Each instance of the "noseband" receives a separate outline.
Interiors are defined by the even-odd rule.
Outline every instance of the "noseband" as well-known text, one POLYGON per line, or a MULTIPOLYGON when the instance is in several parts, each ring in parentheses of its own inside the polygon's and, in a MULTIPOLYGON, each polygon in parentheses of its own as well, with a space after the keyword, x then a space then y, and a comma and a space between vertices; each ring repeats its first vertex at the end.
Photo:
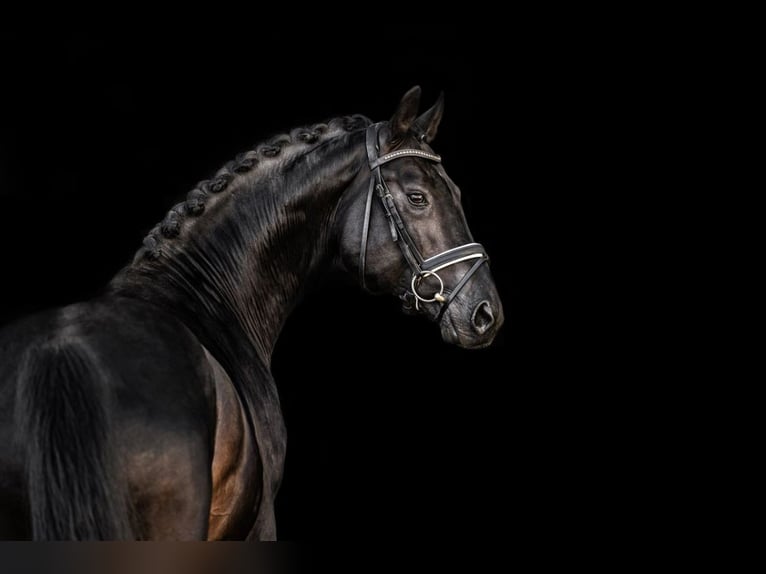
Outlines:
MULTIPOLYGON (((419 303, 427 303, 438 302, 441 306, 436 320, 440 320, 447 308, 471 277, 488 258, 485 250, 480 243, 469 243, 449 249, 424 259, 406 228, 388 187, 382 177, 381 166, 392 161, 405 157, 417 157, 441 164, 441 156, 423 150, 415 149, 401 149, 379 156, 378 134, 382 123, 368 126, 366 134, 366 146, 369 166, 372 175, 366 200, 360 252, 360 284, 365 287, 365 277, 366 257, 373 193, 377 194, 386 215, 392 239, 399 247, 412 271, 410 290, 405 290, 402 297, 406 300, 413 296, 415 300, 415 308, 419 310, 419 303), (476 259, 452 290, 445 290, 445 285, 438 272, 457 263, 476 259), (419 286, 426 277, 433 277, 439 282, 439 291, 429 296, 424 296, 417 291, 419 286)), ((436 166, 438 173, 446 182, 446 178, 440 166, 436 166)))

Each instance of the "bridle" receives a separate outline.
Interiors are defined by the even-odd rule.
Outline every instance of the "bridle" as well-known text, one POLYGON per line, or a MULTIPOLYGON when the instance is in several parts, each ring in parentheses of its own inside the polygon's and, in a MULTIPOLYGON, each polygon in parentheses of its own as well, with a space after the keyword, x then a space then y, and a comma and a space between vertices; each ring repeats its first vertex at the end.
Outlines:
POLYGON ((373 191, 379 198, 388 222, 392 239, 400 248, 413 273, 410 283, 410 290, 406 290, 402 296, 405 301, 412 296, 415 300, 415 308, 419 310, 419 303, 428 303, 437 302, 442 306, 435 320, 439 321, 447 308, 476 271, 489 259, 482 245, 474 242, 449 249, 427 258, 423 257, 406 228, 388 187, 382 177, 381 166, 392 161, 405 157, 418 157, 436 163, 439 175, 447 182, 446 176, 440 165, 442 157, 424 150, 408 148, 396 150, 380 156, 378 133, 383 123, 377 123, 368 127, 366 133, 366 145, 369 167, 372 174, 366 200, 360 252, 360 284, 365 288, 365 278, 366 256, 371 214, 373 191), (445 291, 444 282, 438 274, 441 270, 461 262, 476 259, 452 290, 445 291), (426 277, 433 277, 439 282, 439 291, 426 298, 418 292, 419 285, 426 277))

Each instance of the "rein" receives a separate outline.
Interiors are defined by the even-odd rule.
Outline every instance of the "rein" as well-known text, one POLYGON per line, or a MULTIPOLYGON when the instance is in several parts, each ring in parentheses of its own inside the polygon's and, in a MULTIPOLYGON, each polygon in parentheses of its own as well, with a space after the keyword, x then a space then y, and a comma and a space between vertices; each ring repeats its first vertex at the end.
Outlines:
MULTIPOLYGON (((410 148, 397 150, 380 156, 378 133, 382 124, 378 123, 368 127, 366 134, 366 145, 369 167, 372 174, 366 200, 360 252, 360 284, 365 288, 365 278, 366 256, 373 195, 377 195, 385 212, 392 239, 399 247, 413 273, 410 283, 410 290, 405 290, 404 295, 405 300, 409 297, 415 297, 415 308, 419 310, 419 303, 430 303, 437 302, 441 305, 436 321, 440 320, 447 308, 475 272, 488 260, 488 255, 480 243, 469 243, 446 250, 430 257, 424 258, 406 228, 388 187, 382 177, 381 166, 392 161, 405 157, 417 157, 440 164, 441 156, 422 150, 410 148), (477 260, 451 290, 445 290, 445 285, 438 272, 447 267, 473 259, 477 260), (426 277, 434 277, 439 283, 439 290, 428 297, 423 296, 417 289, 426 277)), ((444 179, 441 168, 438 174, 444 179)))

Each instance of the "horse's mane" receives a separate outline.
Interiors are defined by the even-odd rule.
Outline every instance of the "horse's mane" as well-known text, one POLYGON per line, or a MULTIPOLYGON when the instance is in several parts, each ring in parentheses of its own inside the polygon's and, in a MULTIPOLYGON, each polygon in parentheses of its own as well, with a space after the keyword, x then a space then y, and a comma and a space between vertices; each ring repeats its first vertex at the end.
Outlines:
POLYGON ((170 209, 164 219, 149 231, 133 260, 134 264, 144 259, 155 260, 163 256, 163 247, 170 241, 176 240, 190 229, 189 224, 199 219, 212 204, 221 200, 228 195, 226 191, 235 188, 235 184, 245 177, 257 180, 260 177, 266 177, 339 135, 361 129, 373 123, 369 118, 358 114, 336 118, 309 126, 298 127, 287 133, 276 135, 257 145, 251 150, 240 154, 217 171, 213 177, 199 182, 186 196, 185 200, 178 203, 170 209))

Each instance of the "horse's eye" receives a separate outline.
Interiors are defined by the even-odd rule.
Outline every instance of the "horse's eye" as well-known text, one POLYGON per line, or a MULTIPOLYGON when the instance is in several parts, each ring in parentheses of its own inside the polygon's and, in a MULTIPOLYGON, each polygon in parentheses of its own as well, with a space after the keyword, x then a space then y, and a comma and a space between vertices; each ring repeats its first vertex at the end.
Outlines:
POLYGON ((426 198, 424 194, 420 193, 410 193, 406 195, 411 204, 418 206, 426 205, 428 203, 426 198))

